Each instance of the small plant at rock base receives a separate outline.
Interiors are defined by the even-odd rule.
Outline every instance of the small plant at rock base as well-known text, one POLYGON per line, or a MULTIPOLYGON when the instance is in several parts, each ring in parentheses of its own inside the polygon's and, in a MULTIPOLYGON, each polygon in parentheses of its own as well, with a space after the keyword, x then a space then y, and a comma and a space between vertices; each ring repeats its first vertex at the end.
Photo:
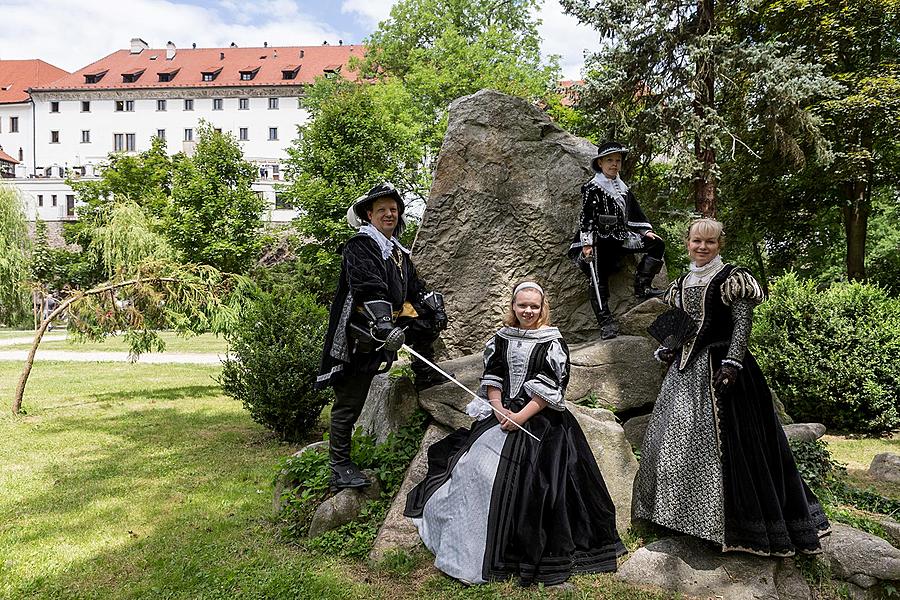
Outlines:
POLYGON ((386 552, 380 561, 375 565, 377 570, 398 578, 406 578, 425 560, 425 556, 424 552, 411 553, 401 549, 391 549, 386 552))

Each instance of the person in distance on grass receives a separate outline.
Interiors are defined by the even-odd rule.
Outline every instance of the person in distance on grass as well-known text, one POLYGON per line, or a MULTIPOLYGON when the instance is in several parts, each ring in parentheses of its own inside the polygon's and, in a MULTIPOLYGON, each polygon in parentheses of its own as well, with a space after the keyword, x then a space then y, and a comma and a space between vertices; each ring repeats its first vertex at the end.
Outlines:
MULTIPOLYGON (((330 436, 330 456, 333 489, 366 487, 371 483, 350 459, 352 428, 361 412, 374 375, 387 370, 396 358, 396 352, 404 342, 430 360, 434 356, 433 343, 447 323, 442 294, 426 289, 410 259, 409 252, 398 239, 404 228, 404 201, 392 184, 385 182, 375 186, 352 204, 347 213, 348 223, 359 231, 342 247, 342 265, 337 291, 331 306, 329 322, 316 388, 334 386, 335 398, 331 413, 330 436)), ((442 381, 442 377, 420 361, 414 359, 411 365, 416 377, 416 387, 420 389, 442 381)))
POLYGON ((589 445, 575 417, 565 408, 564 393, 569 377, 569 351, 558 329, 549 325, 550 305, 540 285, 528 280, 514 287, 504 325, 485 346, 480 399, 473 399, 466 409, 476 420, 470 429, 462 428, 428 448, 428 471, 423 481, 408 494, 405 515, 413 519, 426 546, 435 554, 435 566, 446 574, 470 584, 517 577, 522 585, 538 583, 552 585, 563 583, 573 574, 615 571, 617 557, 626 552, 616 530, 615 509, 589 445))
POLYGON ((724 262, 719 255, 724 239, 722 222, 706 218, 692 222, 685 240, 691 261, 690 272, 671 283, 663 299, 671 306, 682 309, 697 323, 697 333, 679 348, 659 347, 656 358, 670 365, 651 416, 641 450, 640 468, 635 483, 634 517, 714 542, 724 551, 740 551, 769 556, 790 556, 796 552, 811 553, 820 552, 820 538, 831 530, 819 502, 801 478, 774 408, 772 395, 757 362, 747 348, 751 330, 753 308, 763 300, 762 288, 747 270, 724 262))

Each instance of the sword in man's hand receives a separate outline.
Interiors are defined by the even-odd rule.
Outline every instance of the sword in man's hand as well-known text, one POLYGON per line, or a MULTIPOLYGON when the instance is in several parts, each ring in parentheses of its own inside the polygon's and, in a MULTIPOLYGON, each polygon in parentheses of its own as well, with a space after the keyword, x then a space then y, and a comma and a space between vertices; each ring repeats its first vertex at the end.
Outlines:
POLYGON ((401 347, 419 359, 465 391, 475 399, 489 406, 495 412, 514 424, 518 428, 523 432, 538 442, 542 440, 523 427, 514 420, 497 409, 489 402, 476 394, 466 386, 428 359, 405 344, 401 347))

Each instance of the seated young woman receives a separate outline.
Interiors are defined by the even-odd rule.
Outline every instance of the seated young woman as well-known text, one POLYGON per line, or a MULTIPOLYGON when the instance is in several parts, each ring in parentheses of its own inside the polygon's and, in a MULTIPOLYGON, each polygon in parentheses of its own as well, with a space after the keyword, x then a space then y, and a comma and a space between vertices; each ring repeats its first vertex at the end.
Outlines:
POLYGON ((558 329, 549 325, 551 309, 540 285, 527 280, 514 288, 504 325, 487 344, 484 353, 484 369, 479 400, 472 400, 466 412, 477 419, 469 429, 460 429, 429 448, 427 476, 408 495, 405 514, 413 519, 426 546, 435 554, 435 567, 468 585, 517 577, 522 585, 537 583, 552 585, 565 582, 572 574, 615 571, 617 557, 626 552, 615 528, 615 509, 589 445, 574 416, 565 409, 564 394, 569 377, 568 349, 558 329))

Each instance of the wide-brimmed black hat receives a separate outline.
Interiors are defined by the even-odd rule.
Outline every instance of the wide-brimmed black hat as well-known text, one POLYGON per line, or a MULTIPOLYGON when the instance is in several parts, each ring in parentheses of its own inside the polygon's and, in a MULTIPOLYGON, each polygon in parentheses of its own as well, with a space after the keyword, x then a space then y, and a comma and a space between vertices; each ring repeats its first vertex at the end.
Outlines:
POLYGON ((618 153, 622 154, 622 160, 624 161, 630 150, 622 145, 621 143, 613 141, 604 141, 598 148, 598 154, 592 161, 591 165, 594 171, 600 172, 599 159, 608 155, 618 153))
POLYGON ((369 222, 368 213, 377 199, 389 197, 393 199, 397 202, 399 216, 400 214, 401 218, 405 211, 405 204, 400 194, 394 186, 389 182, 383 182, 374 186, 365 194, 356 199, 347 211, 347 219, 349 224, 353 227, 357 229, 365 223, 369 222))

